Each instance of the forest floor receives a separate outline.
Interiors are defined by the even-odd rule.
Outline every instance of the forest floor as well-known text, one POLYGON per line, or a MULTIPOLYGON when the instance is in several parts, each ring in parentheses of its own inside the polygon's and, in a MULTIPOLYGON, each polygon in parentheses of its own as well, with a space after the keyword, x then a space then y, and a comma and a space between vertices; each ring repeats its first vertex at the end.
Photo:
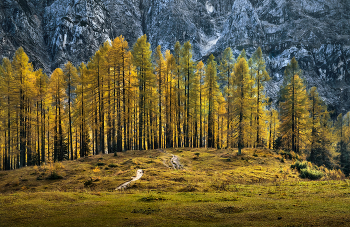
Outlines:
POLYGON ((332 180, 326 177, 316 181, 301 179, 297 170, 291 169, 292 160, 284 159, 280 154, 264 149, 244 149, 242 155, 237 156, 237 150, 233 149, 224 150, 179 148, 173 149, 122 152, 116 156, 112 154, 91 156, 71 161, 24 168, 11 171, 0 171, 0 226, 290 226, 350 226, 350 179, 332 180), (138 168, 145 172, 140 180, 132 182, 127 190, 114 190, 120 185, 135 176, 138 168), (183 168, 175 170, 171 162, 173 155, 177 156, 183 168))

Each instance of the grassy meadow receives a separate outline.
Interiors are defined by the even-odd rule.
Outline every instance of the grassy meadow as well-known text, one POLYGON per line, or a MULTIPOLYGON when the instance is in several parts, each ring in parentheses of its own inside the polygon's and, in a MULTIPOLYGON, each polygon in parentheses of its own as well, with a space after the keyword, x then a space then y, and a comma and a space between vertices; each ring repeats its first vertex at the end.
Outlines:
POLYGON ((296 158, 306 158, 291 154, 277 153, 269 150, 259 149, 244 149, 243 155, 237 156, 237 151, 233 149, 226 150, 181 148, 177 149, 138 151, 128 151, 123 153, 91 156, 72 161, 65 161, 61 163, 52 163, 42 166, 28 167, 11 171, 0 171, 0 226, 290 226, 350 226, 350 181, 337 172, 325 170, 323 177, 319 180, 301 179, 299 171, 291 168, 296 158), (145 172, 141 180, 132 183, 131 187, 122 191, 115 191, 116 187, 132 178, 140 167, 145 172), (177 155, 185 169, 174 170, 170 162, 172 154, 177 155))

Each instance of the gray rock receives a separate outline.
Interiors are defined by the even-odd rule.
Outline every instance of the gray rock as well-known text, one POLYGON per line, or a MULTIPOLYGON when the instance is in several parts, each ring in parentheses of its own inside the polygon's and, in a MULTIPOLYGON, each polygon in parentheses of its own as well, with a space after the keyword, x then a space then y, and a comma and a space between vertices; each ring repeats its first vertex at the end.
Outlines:
POLYGON ((348 111, 350 107, 348 96, 350 92, 350 5, 348 0, 103 0, 1 0, 0 5, 0 57, 12 57, 18 46, 23 46, 35 68, 44 68, 45 72, 49 73, 69 60, 76 64, 89 59, 103 42, 111 40, 120 35, 124 35, 130 46, 143 34, 147 34, 153 48, 160 44, 163 49, 172 49, 177 39, 181 43, 190 40, 193 46, 193 55, 196 60, 205 59, 212 53, 218 57, 225 48, 230 46, 237 57, 244 47, 249 57, 258 46, 262 47, 272 79, 267 86, 267 92, 275 101, 283 76, 284 68, 292 57, 296 57, 302 69, 308 87, 317 86, 321 95, 330 107, 336 110, 334 115, 348 111))

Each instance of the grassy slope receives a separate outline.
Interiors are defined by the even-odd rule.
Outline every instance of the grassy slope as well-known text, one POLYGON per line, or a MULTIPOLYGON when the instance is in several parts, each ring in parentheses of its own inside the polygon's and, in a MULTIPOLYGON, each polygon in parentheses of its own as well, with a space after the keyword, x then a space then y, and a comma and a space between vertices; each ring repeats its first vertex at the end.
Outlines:
POLYGON ((109 155, 87 157, 82 159, 38 167, 28 167, 14 171, 0 172, 0 226, 197 226, 346 226, 350 226, 350 180, 334 181, 325 179, 318 181, 301 180, 296 171, 290 169, 291 161, 281 162, 279 155, 267 150, 246 149, 243 156, 236 156, 234 150, 194 149, 167 149, 167 154, 157 150, 149 151, 128 151, 117 156, 109 155), (122 192, 113 191, 117 186, 134 176, 138 168, 144 169, 145 173, 141 180, 133 183, 131 188, 122 192), (178 155, 185 167, 184 171, 169 169, 171 154, 178 155), (62 176, 60 180, 46 180, 53 171, 62 176), (195 153, 199 153, 199 159, 194 159, 195 153))

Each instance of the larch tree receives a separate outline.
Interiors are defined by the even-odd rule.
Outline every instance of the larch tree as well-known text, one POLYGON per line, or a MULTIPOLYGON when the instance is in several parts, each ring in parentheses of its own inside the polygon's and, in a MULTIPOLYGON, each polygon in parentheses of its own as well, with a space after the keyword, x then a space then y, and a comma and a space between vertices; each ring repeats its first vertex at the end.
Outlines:
POLYGON ((75 89, 77 77, 77 70, 72 63, 68 61, 64 66, 63 70, 64 74, 65 83, 67 87, 66 92, 66 94, 68 98, 68 104, 67 102, 68 108, 68 156, 69 154, 71 160, 75 159, 74 158, 73 144, 73 140, 72 123, 73 125, 72 118, 72 106, 74 101, 75 93, 75 89))
POLYGON ((258 48, 253 55, 254 66, 255 72, 255 85, 257 93, 256 96, 256 105, 255 103, 256 109, 256 145, 257 147, 261 147, 263 146, 262 139, 263 137, 262 132, 264 127, 263 126, 265 119, 264 119, 266 107, 266 98, 264 94, 264 86, 265 82, 269 81, 270 77, 266 69, 265 61, 263 57, 262 51, 260 47, 258 47, 258 48))
POLYGON ((83 63, 82 62, 78 68, 78 75, 77 79, 79 86, 78 84, 76 92, 77 96, 77 104, 79 108, 77 108, 77 111, 79 115, 78 120, 79 118, 80 124, 79 122, 80 128, 80 157, 84 157, 90 154, 90 137, 88 127, 88 123, 89 115, 91 108, 92 107, 87 104, 89 103, 88 99, 90 92, 90 80, 89 80, 87 72, 88 70, 85 64, 83 63))
POLYGON ((53 155, 54 161, 62 161, 68 158, 67 143, 66 138, 64 135, 64 123, 63 121, 65 116, 64 111, 64 99, 66 98, 65 91, 64 74, 61 68, 56 68, 52 74, 50 80, 50 94, 52 97, 52 104, 54 108, 54 138, 53 155))
POLYGON ((192 116, 191 127, 191 135, 192 147, 200 147, 201 142, 199 141, 201 140, 200 136, 201 120, 200 121, 201 115, 201 106, 202 104, 200 99, 201 97, 201 89, 203 77, 205 74, 205 70, 204 65, 201 60, 197 65, 196 69, 197 68, 191 83, 193 88, 190 91, 190 99, 191 111, 190 115, 192 116))
POLYGON ((184 143, 185 147, 189 147, 189 138, 190 140, 189 132, 190 110, 190 90, 192 85, 191 83, 193 75, 194 69, 194 63, 192 59, 192 46, 190 42, 189 41, 185 43, 181 49, 181 53, 180 64, 181 70, 185 84, 185 95, 186 99, 185 104, 185 117, 186 115, 184 122, 184 143))
MULTIPOLYGON (((245 143, 247 147, 255 147, 257 146, 256 141, 256 135, 257 129, 256 131, 257 121, 256 123, 257 115, 257 105, 256 101, 257 93, 257 86, 256 86, 252 83, 249 88, 249 94, 248 92, 249 100, 249 110, 248 108, 249 114, 249 123, 246 128, 245 133, 246 134, 245 139, 245 143)), ((248 61, 249 72, 250 78, 253 81, 257 80, 256 79, 256 70, 254 66, 254 63, 252 58, 251 57, 248 61)))
POLYGON ((146 131, 149 129, 145 127, 148 120, 148 116, 146 106, 149 102, 150 94, 151 89, 149 87, 153 85, 154 80, 153 67, 151 59, 151 55, 152 53, 150 43, 146 41, 148 36, 144 35, 140 37, 134 45, 132 52, 133 56, 133 62, 136 68, 138 77, 139 97, 139 141, 138 146, 140 150, 146 149, 146 131))
MULTIPOLYGON (((283 102, 286 101, 285 98, 285 94, 288 93, 287 88, 288 82, 289 84, 291 80, 292 82, 292 87, 294 83, 294 76, 296 75, 300 76, 302 72, 301 71, 298 64, 294 56, 293 58, 286 68, 284 74, 283 84, 279 92, 280 96, 279 98, 279 102, 283 102)), ((295 124, 296 119, 294 108, 294 104, 292 106, 292 107, 290 119, 291 122, 290 122, 292 129, 291 129, 293 133, 289 136, 291 136, 291 143, 288 145, 291 145, 290 149, 294 151, 296 150, 296 132, 295 134, 296 128, 296 122, 295 124)), ((294 97, 296 96, 292 95, 291 99, 296 98, 294 97)), ((292 100, 293 104, 295 100, 292 100)))
POLYGON ((92 58, 88 65, 88 68, 93 78, 92 85, 94 89, 94 94, 95 100, 94 98, 95 114, 95 136, 94 140, 95 146, 95 154, 105 153, 105 108, 104 110, 105 104, 104 96, 105 94, 105 85, 107 66, 105 57, 109 47, 109 43, 107 42, 98 50, 92 58))
POLYGON ((270 110, 268 112, 268 139, 267 137, 268 144, 268 148, 271 149, 275 149, 275 145, 274 147, 275 142, 279 135, 279 126, 280 124, 279 119, 279 115, 278 111, 270 106, 270 110))
POLYGON ((204 146, 203 139, 203 99, 205 94, 204 89, 204 83, 205 71, 205 67, 202 61, 199 61, 196 68, 196 77, 198 82, 199 90, 199 147, 203 147, 204 146))
POLYGON ((127 146, 127 137, 126 114, 127 106, 126 99, 127 101, 126 87, 126 83, 127 77, 131 66, 131 58, 128 50, 129 48, 128 43, 123 36, 118 36, 115 41, 117 42, 116 49, 117 53, 116 58, 117 64, 115 69, 117 72, 117 76, 116 80, 117 84, 117 125, 117 151, 126 150, 127 146))
POLYGON ((46 98, 48 86, 48 83, 49 79, 47 75, 40 70, 36 71, 35 74, 35 89, 37 94, 36 95, 36 113, 37 135, 37 165, 41 165, 39 164, 46 162, 46 139, 45 134, 47 130, 46 129, 46 120, 45 122, 46 116, 46 98))
POLYGON ((175 125, 174 123, 176 115, 175 114, 174 115, 176 107, 175 109, 174 107, 176 103, 176 99, 174 99, 175 95, 175 82, 174 77, 176 68, 176 64, 174 56, 170 53, 170 49, 165 52, 166 69, 165 73, 166 73, 166 123, 166 146, 167 148, 172 147, 174 147, 174 139, 175 139, 174 135, 174 131, 175 125))
POLYGON ((208 107, 208 147, 210 147, 214 148, 215 146, 215 114, 216 112, 215 107, 216 97, 218 89, 217 78, 217 64, 213 55, 210 55, 209 59, 208 59, 206 67, 205 82, 206 92, 207 90, 208 102, 209 106, 208 107))
POLYGON ((232 50, 229 46, 223 53, 221 59, 220 64, 218 68, 220 73, 219 74, 219 80, 221 84, 220 88, 224 90, 224 96, 226 100, 227 108, 227 128, 226 132, 227 142, 227 147, 231 147, 231 136, 232 132, 231 128, 232 122, 232 111, 233 107, 232 104, 233 96, 232 98, 233 81, 233 77, 232 77, 234 66, 235 61, 232 50))
POLYGON ((327 113, 326 107, 324 103, 319 96, 318 92, 316 87, 312 87, 309 92, 309 106, 310 118, 309 125, 311 126, 310 147, 310 153, 309 160, 318 165, 319 166, 325 165, 328 168, 333 168, 331 160, 331 155, 329 151, 331 145, 331 140, 332 140, 331 136, 328 132, 330 131, 329 125, 329 121, 330 117, 328 111, 327 113))
MULTIPOLYGON (((235 137, 237 138, 238 152, 239 156, 241 153, 241 151, 244 146, 244 142, 245 138, 244 139, 245 130, 248 124, 247 119, 249 119, 249 106, 251 101, 249 95, 250 89, 252 86, 253 81, 250 77, 248 63, 244 57, 239 57, 234 67, 234 73, 235 77, 234 84, 235 89, 234 90, 234 97, 235 95, 234 106, 236 107, 234 111, 234 121, 236 129, 235 137)), ((242 53, 246 53, 243 50, 242 53)))
POLYGON ((301 78, 297 74, 290 77, 290 73, 296 73, 298 68, 296 60, 293 58, 290 64, 287 65, 285 76, 284 87, 282 87, 282 98, 283 102, 280 103, 281 107, 281 127, 280 131, 282 135, 282 138, 286 146, 293 151, 299 153, 303 141, 305 144, 308 130, 306 126, 308 118, 308 98, 305 87, 301 78))
POLYGON ((347 142, 347 138, 345 138, 346 126, 346 122, 344 122, 344 119, 343 114, 339 114, 336 121, 335 126, 335 133, 338 139, 337 148, 337 152, 341 153, 340 154, 340 165, 345 175, 349 176, 350 174, 350 155, 349 146, 347 142))
POLYGON ((176 76, 177 83, 176 87, 177 101, 177 105, 176 118, 177 116, 176 123, 176 127, 177 147, 181 147, 182 141, 181 120, 183 115, 182 114, 182 88, 181 68, 180 66, 181 52, 181 46, 179 42, 177 41, 174 47, 174 55, 176 66, 175 72, 176 76))
POLYGON ((28 95, 27 91, 28 79, 29 76, 32 72, 32 66, 29 62, 29 59, 21 46, 15 53, 12 63, 12 68, 13 66, 15 80, 19 87, 19 144, 20 156, 19 160, 20 167, 26 166, 28 157, 27 153, 30 149, 30 147, 28 151, 27 143, 28 129, 27 125, 28 119, 28 110, 29 112, 28 103, 28 95))
POLYGON ((163 122, 162 118, 163 112, 162 114, 163 104, 164 103, 163 99, 165 87, 165 83, 166 67, 166 62, 161 51, 161 47, 159 44, 155 52, 154 56, 155 64, 155 72, 157 77, 158 83, 158 119, 159 117, 158 124, 158 148, 163 148, 162 144, 163 128, 163 122))
POLYGON ((2 165, 4 170, 14 169, 14 165, 12 157, 16 148, 15 146, 14 139, 15 134, 14 129, 14 124, 16 120, 15 115, 16 117, 16 102, 17 90, 15 86, 15 82, 11 62, 8 58, 3 58, 2 65, 0 65, 0 89, 2 112, 3 110, 1 118, 4 123, 3 131, 5 131, 4 142, 4 153, 2 157, 3 161, 2 165))

